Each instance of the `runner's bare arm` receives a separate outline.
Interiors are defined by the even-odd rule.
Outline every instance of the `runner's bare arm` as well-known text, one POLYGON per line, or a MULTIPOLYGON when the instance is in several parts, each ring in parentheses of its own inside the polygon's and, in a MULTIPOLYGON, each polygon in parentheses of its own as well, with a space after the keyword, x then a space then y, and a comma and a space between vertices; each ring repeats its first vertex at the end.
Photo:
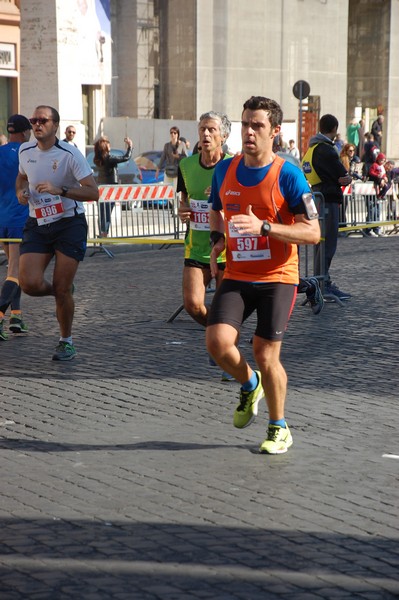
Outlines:
MULTIPOLYGON (((294 216, 295 222, 290 225, 272 222, 269 237, 276 239, 283 242, 298 244, 315 244, 319 242, 320 238, 320 226, 317 218, 310 220, 303 214, 299 214, 294 216)), ((256 216, 252 211, 252 207, 248 206, 247 214, 232 215, 231 221, 238 231, 243 234, 260 234, 263 221, 256 216)))
POLYGON ((188 203, 188 194, 182 191, 181 190, 180 202, 178 210, 178 214, 180 219, 183 223, 185 223, 189 221, 191 217, 191 212, 190 207, 188 203))
POLYGON ((225 241, 224 234, 225 230, 223 217, 223 213, 220 211, 216 211, 211 208, 210 211, 210 232, 219 232, 224 235, 215 243, 213 245, 210 256, 210 265, 211 273, 212 277, 216 277, 218 273, 217 258, 222 253, 225 248, 225 241))
POLYGON ((19 203, 24 205, 28 205, 29 195, 29 185, 28 180, 26 176, 20 173, 18 173, 16 181, 16 195, 19 203))
POLYGON ((54 195, 61 195, 77 201, 97 201, 99 197, 99 191, 93 175, 89 175, 79 181, 80 185, 79 187, 68 188, 66 193, 63 192, 63 188, 52 184, 51 182, 47 181, 39 183, 36 187, 37 192, 42 193, 48 193, 54 195))
POLYGON ((210 217, 209 215, 210 223, 210 231, 219 231, 224 234, 225 230, 225 229, 223 217, 223 213, 220 211, 216 211, 212 208, 210 208, 210 217))

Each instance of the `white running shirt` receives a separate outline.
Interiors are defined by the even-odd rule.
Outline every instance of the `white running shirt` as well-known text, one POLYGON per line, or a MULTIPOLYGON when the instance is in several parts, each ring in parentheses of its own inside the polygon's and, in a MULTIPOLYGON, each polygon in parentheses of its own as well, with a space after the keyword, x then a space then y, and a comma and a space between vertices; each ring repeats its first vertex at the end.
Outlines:
MULTIPOLYGON (((55 187, 79 188, 79 181, 92 174, 92 170, 79 149, 57 138, 55 144, 48 150, 43 151, 38 148, 36 141, 21 144, 19 151, 19 172, 28 177, 30 194, 29 203, 29 216, 37 218, 36 209, 44 195, 49 198, 50 194, 39 194, 36 190, 37 185, 45 181, 50 181, 55 187)), ((63 207, 63 212, 59 218, 70 217, 85 212, 83 203, 79 201, 60 196, 63 207)))

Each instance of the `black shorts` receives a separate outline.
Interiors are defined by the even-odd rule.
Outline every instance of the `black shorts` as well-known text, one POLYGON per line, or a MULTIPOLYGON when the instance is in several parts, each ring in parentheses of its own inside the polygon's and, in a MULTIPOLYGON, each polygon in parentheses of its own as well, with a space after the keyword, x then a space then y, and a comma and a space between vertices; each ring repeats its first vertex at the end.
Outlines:
MULTIPOLYGON (((204 263, 193 259, 187 259, 187 257, 184 261, 184 266, 186 267, 190 267, 204 269, 210 269, 210 265, 208 263, 204 263)), ((225 268, 225 262, 221 263, 218 263, 218 269, 220 270, 224 270, 225 268)))
POLYGON ((84 214, 79 214, 72 217, 63 218, 53 223, 46 225, 38 225, 36 219, 29 217, 26 222, 23 234, 23 240, 20 247, 20 254, 31 253, 49 254, 54 255, 56 250, 67 256, 82 262, 86 253, 88 225, 84 214))
POLYGON ((257 323, 255 334, 267 340, 282 341, 294 304, 298 287, 294 284, 272 283, 256 283, 237 281, 224 278, 214 296, 208 316, 208 325, 223 324, 229 324, 238 331, 242 323, 256 310, 257 314, 257 323))

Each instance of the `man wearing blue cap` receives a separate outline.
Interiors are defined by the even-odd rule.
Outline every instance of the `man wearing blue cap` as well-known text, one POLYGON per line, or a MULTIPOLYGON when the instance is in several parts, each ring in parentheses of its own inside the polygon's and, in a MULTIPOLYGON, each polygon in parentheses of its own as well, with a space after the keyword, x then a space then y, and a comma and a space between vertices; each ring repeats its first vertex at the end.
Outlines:
MULTIPOLYGON (((0 239, 9 240, 22 238, 23 228, 28 215, 28 207, 21 205, 16 197, 15 184, 18 173, 18 151, 21 143, 29 141, 32 127, 28 119, 24 115, 17 114, 10 116, 7 125, 7 130, 9 134, 9 142, 0 147, 0 239)), ((15 333, 25 333, 29 330, 22 319, 21 306, 21 289, 19 285, 19 265, 20 243, 11 241, 3 241, 3 247, 8 260, 7 275, 0 292, 0 341, 8 340, 8 334, 4 328, 4 319, 6 310, 11 306, 9 329, 15 333)))

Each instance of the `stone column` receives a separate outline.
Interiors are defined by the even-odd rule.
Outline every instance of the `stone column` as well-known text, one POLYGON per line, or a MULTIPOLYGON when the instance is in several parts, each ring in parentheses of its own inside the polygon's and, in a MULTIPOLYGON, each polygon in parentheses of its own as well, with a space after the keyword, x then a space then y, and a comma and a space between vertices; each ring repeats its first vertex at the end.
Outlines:
POLYGON ((79 54, 79 40, 78 36, 79 14, 76 2, 53 0, 36 0, 32 2, 21 2, 21 53, 20 100, 21 112, 29 117, 37 105, 44 104, 55 107, 60 112, 61 120, 58 136, 63 139, 66 125, 75 124, 78 132, 76 143, 84 148, 82 94, 79 64, 85 58, 79 54))

